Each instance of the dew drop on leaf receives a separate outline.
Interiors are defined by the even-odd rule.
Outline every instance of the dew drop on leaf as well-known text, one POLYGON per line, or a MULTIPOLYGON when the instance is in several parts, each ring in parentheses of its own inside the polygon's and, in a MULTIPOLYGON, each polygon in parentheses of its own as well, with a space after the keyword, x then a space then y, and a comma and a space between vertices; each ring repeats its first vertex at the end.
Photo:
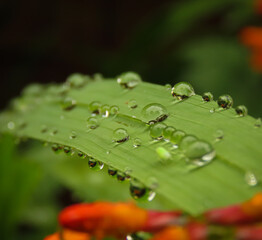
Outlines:
POLYGON ((121 181, 125 181, 126 177, 126 174, 120 171, 118 171, 116 176, 118 181, 123 182, 121 181))
POLYGON ((185 150, 185 154, 189 160, 189 162, 193 164, 198 166, 202 166, 208 163, 213 160, 216 155, 216 153, 211 144, 205 141, 199 140, 192 142, 185 150))
POLYGON ((195 95, 194 89, 193 89, 192 85, 186 82, 180 82, 176 84, 175 84, 171 91, 172 96, 176 97, 177 99, 182 100, 191 96, 195 95))
POLYGON ((170 90, 172 88, 171 84, 165 84, 165 88, 168 90, 170 90))
POLYGON ((233 100, 231 96, 229 95, 223 95, 219 97, 217 102, 220 108, 221 107, 225 109, 228 109, 232 107, 233 105, 233 100))
POLYGON ((132 99, 128 101, 128 106, 130 109, 134 109, 137 108, 138 105, 137 104, 136 100, 132 99))
POLYGON ((170 140, 172 135, 175 131, 176 129, 175 128, 171 126, 167 126, 163 131, 163 138, 166 140, 170 140))
POLYGON ((156 103, 152 103, 147 105, 142 109, 142 114, 144 121, 149 122, 151 120, 155 120, 162 115, 167 115, 167 111, 165 107, 163 105, 156 103))
POLYGON ((59 132, 58 131, 56 128, 53 128, 50 133, 50 135, 54 136, 55 135, 59 132))
POLYGON ((181 141, 181 140, 186 134, 184 131, 178 130, 176 131, 175 131, 171 134, 170 138, 170 142, 175 145, 178 145, 181 141))
POLYGON ((197 137, 196 137, 192 135, 185 135, 181 140, 180 144, 179 145, 182 150, 187 150, 187 149, 190 145, 198 140, 197 137))
POLYGON ((101 111, 100 109, 102 116, 102 117, 106 117, 104 118, 109 117, 110 109, 109 105, 106 104, 101 106, 101 111))
POLYGON ((96 160, 92 157, 89 157, 88 162, 89 167, 93 170, 98 171, 103 169, 104 165, 102 162, 96 160))
POLYGON ((76 105, 76 100, 73 99, 69 97, 67 97, 63 100, 62 105, 63 110, 69 111, 73 109, 76 105))
POLYGON ((210 92, 206 92, 202 95, 202 99, 206 102, 212 101, 213 99, 213 94, 210 92))
POLYGON ((89 81, 90 81, 89 77, 86 75, 85 75, 78 73, 74 73, 72 74, 66 79, 66 83, 71 87, 74 88, 78 88, 82 87, 89 81))
POLYGON ((156 150, 156 152, 160 159, 165 161, 171 159, 171 157, 172 157, 170 153, 166 148, 162 147, 157 147, 156 150))
POLYGON ((57 144, 53 144, 52 146, 52 150, 56 153, 58 153, 62 152, 63 148, 61 145, 57 144))
POLYGON ((121 87, 131 89, 135 87, 141 82, 142 82, 141 78, 137 73, 133 72, 124 72, 126 73, 122 73, 117 79, 117 82, 121 87))
POLYGON ((113 141, 118 143, 122 143, 128 140, 129 138, 128 132, 125 130, 127 129, 119 128, 115 130, 114 129, 113 136, 113 141))
POLYGON ((248 113, 248 108, 247 110, 246 106, 242 105, 240 105, 236 107, 235 110, 237 114, 238 115, 242 117, 242 116, 246 116, 248 113))
POLYGON ((154 139, 160 139, 162 138, 164 129, 167 127, 166 124, 162 123, 156 123, 158 124, 153 124, 155 125, 151 126, 150 131, 150 136, 154 139))
POLYGON ((78 151, 77 155, 81 158, 83 159, 86 158, 86 153, 85 155, 82 151, 78 151))
POLYGON ((76 132, 74 131, 72 131, 69 137, 71 139, 75 139, 77 136, 76 132))
POLYGON ((65 151, 66 155, 73 155, 73 153, 71 147, 65 146, 64 149, 64 153, 65 151))
POLYGON ((119 111, 119 107, 115 105, 114 105, 110 107, 110 111, 109 109, 111 115, 114 115, 118 114, 119 111))
POLYGON ((257 128, 261 127, 262 123, 262 122, 261 118, 257 118, 259 119, 256 119, 254 126, 257 128))
POLYGON ((216 141, 220 141, 221 140, 224 138, 224 134, 223 130, 216 130, 215 134, 214 132, 215 139, 216 141))
POLYGON ((99 125, 98 124, 98 120, 94 117, 89 117, 87 120, 87 128, 90 129, 96 129, 99 125))
POLYGON ((117 172, 117 169, 114 168, 109 166, 108 169, 108 174, 111 176, 116 176, 117 172))
POLYGON ((249 171, 247 173, 246 171, 245 178, 246 183, 250 186, 256 186, 258 182, 256 177, 255 174, 249 171))
POLYGON ((140 146, 141 146, 142 142, 143 141, 139 138, 135 138, 133 141, 133 147, 136 148, 140 146))
POLYGON ((97 114, 95 115, 99 114, 101 105, 101 103, 97 101, 94 101, 90 103, 88 107, 90 112, 93 114, 97 114))
POLYGON ((149 189, 143 184, 139 181, 135 179, 132 179, 130 183, 130 193, 133 198, 137 200, 146 200, 151 201, 153 200, 155 196, 155 192, 150 189, 149 189))
POLYGON ((215 108, 212 108, 208 111, 211 113, 215 113, 215 108))
POLYGON ((41 128, 41 133, 46 133, 48 131, 48 127, 45 125, 44 124, 41 128))

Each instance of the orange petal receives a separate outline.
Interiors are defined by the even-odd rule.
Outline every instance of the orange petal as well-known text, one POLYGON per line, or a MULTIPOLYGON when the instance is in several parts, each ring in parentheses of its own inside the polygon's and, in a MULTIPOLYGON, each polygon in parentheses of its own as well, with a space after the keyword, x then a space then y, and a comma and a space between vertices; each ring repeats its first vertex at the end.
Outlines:
POLYGON ((76 240, 89 240, 91 239, 89 235, 85 233, 82 233, 66 229, 65 229, 60 233, 55 233, 44 238, 44 240, 76 240))
POLYGON ((243 43, 244 44, 249 47, 258 49, 262 49, 262 28, 258 27, 247 27, 243 29, 240 34, 240 38, 243 43))

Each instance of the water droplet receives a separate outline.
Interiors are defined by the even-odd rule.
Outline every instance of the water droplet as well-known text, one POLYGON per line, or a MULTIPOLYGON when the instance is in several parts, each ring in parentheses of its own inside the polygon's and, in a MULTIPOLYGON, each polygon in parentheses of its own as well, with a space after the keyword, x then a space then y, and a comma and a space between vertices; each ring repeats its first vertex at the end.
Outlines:
POLYGON ((147 105, 142 109, 142 114, 145 121, 148 122, 151 120, 155 120, 161 116, 162 115, 167 115, 167 111, 165 107, 163 105, 156 103, 152 103, 147 105))
POLYGON ((211 108, 209 112, 211 113, 215 113, 215 108, 211 108))
POLYGON ((158 147, 157 149, 156 147, 156 152, 161 160, 166 160, 164 161, 171 159, 172 156, 171 156, 170 152, 163 147, 158 147))
POLYGON ((109 105, 105 104, 106 105, 102 105, 101 110, 102 117, 108 117, 109 115, 110 108, 109 105))
POLYGON ((210 92, 206 92, 202 95, 202 99, 207 102, 214 100, 213 99, 213 94, 210 92))
POLYGON ((35 83, 36 84, 31 84, 25 88, 23 89, 22 93, 23 95, 32 96, 37 96, 42 95, 40 94, 44 92, 43 91, 44 87, 42 85, 35 83))
POLYGON ((129 138, 128 132, 124 129, 123 128, 120 128, 116 129, 113 133, 113 141, 118 143, 122 143, 128 140, 129 138))
POLYGON ((197 137, 196 137, 192 135, 185 135, 181 140, 180 144, 180 148, 184 150, 186 150, 190 145, 196 141, 197 141, 197 137))
POLYGON ((114 105, 110 107, 110 113, 111 115, 115 115, 118 114, 119 110, 119 107, 115 105, 114 105))
POLYGON ((223 139, 224 137, 224 132, 221 130, 217 130, 214 135, 214 136, 217 142, 218 141, 219 141, 223 139))
POLYGON ((73 109, 76 105, 76 100, 73 99, 69 97, 66 97, 62 103, 62 106, 63 110, 64 110, 68 111, 73 109))
POLYGON ((181 141, 182 139, 186 134, 184 131, 178 130, 174 132, 173 132, 170 137, 170 142, 176 145, 178 145, 181 141))
POLYGON ((133 141, 133 147, 137 148, 137 147, 141 146, 142 142, 140 138, 135 138, 133 141))
POLYGON ((97 73, 93 74, 93 80, 96 81, 102 81, 103 79, 103 75, 100 73, 97 73))
POLYGON ((64 148, 64 152, 68 155, 73 155, 72 149, 70 147, 66 146, 64 148))
POLYGON ((146 188, 144 184, 143 184, 139 181, 135 179, 132 179, 130 183, 130 193, 133 198, 137 200, 145 200, 151 201, 153 200, 155 196, 155 192, 154 192, 150 189, 146 188))
POLYGON ((46 133, 48 131, 48 127, 45 125, 44 124, 41 128, 41 133, 46 133))
POLYGON ((109 166, 108 169, 108 174, 111 176, 116 176, 117 172, 118 171, 114 168, 109 166))
POLYGON ((171 126, 167 126, 163 131, 163 135, 164 139, 169 140, 170 140, 170 139, 172 135, 175 131, 176 129, 175 128, 171 126))
POLYGON ((85 75, 78 73, 74 73, 70 75, 66 80, 66 82, 70 87, 77 88, 83 87, 88 81, 90 81, 89 77, 86 75, 85 75))
POLYGON ((101 103, 97 101, 94 101, 89 104, 89 108, 90 112, 97 115, 98 113, 99 115, 101 104, 101 103))
POLYGON ((18 125, 19 129, 24 129, 27 125, 28 124, 24 121, 22 120, 19 120, 18 125))
POLYGON ((75 139, 77 137, 77 133, 74 131, 72 131, 70 136, 68 137, 71 139, 75 139))
POLYGON ((172 96, 173 96, 180 100, 187 98, 191 96, 195 95, 194 89, 193 89, 192 85, 186 82, 178 82, 180 83, 175 84, 171 91, 172 96))
POLYGON ((7 125, 8 129, 13 130, 15 129, 15 123, 12 121, 8 122, 7 125))
POLYGON ((50 133, 51 136, 53 136, 57 134, 58 132, 59 131, 55 128, 53 128, 50 133))
POLYGON ((59 153, 63 150, 63 146, 62 146, 58 144, 54 144, 52 145, 52 149, 55 153, 59 153))
POLYGON ((233 100, 231 96, 229 95, 223 95, 219 97, 217 102, 219 106, 225 109, 231 108, 233 105, 233 100))
POLYGON ((247 172, 246 172, 245 176, 245 180, 249 186, 256 186, 258 182, 257 178, 256 178, 255 174, 249 171, 247 172))
POLYGON ((126 174, 120 171, 118 171, 117 174, 117 180, 123 182, 121 181, 125 181, 126 178, 126 174))
POLYGON ((124 171, 124 172, 126 176, 126 180, 130 180, 131 176, 130 176, 132 172, 132 171, 133 170, 128 167, 126 167, 124 171))
POLYGON ((137 104, 136 100, 133 99, 128 101, 128 106, 130 109, 134 109, 137 108, 138 105, 137 104))
POLYGON ((98 161, 91 157, 89 157, 88 162, 89 167, 93 170, 98 171, 103 169, 104 165, 102 162, 98 161))
POLYGON ((165 84, 166 89, 169 90, 172 88, 171 84, 165 84))
POLYGON ((84 158, 83 159, 87 157, 86 154, 85 155, 82 151, 78 151, 78 154, 77 154, 80 158, 84 158))
POLYGON ((241 106, 237 106, 235 109, 235 110, 237 114, 238 115, 242 117, 242 116, 246 116, 248 113, 248 109, 243 105, 239 105, 241 106))
POLYGON ((216 153, 211 144, 205 141, 199 140, 192 142, 185 150, 185 154, 188 158, 190 162, 198 166, 202 166, 208 163, 212 160, 213 160, 216 155, 216 153))
POLYGON ((96 129, 99 125, 98 124, 98 120, 94 117, 89 117, 87 120, 87 128, 92 129, 96 129))
POLYGON ((131 89, 135 87, 141 82, 142 82, 141 78, 137 73, 131 72, 127 72, 122 74, 117 78, 117 83, 124 88, 128 88, 131 89))
POLYGON ((164 129, 167 127, 166 124, 162 123, 158 123, 156 124, 152 126, 151 125, 150 132, 150 136, 155 139, 161 139, 163 134, 164 129))
POLYGON ((259 119, 256 119, 254 126, 257 128, 261 127, 262 123, 262 122, 261 118, 257 118, 259 119))

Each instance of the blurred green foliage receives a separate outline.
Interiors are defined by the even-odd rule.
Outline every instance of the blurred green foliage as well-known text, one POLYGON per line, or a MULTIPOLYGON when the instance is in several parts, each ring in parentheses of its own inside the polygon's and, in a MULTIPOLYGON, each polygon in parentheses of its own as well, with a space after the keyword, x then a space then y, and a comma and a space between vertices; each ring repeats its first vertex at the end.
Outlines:
MULTIPOLYGON (((21 87, 29 81, 61 81, 70 73, 74 71, 81 71, 87 73, 98 71, 107 76, 113 76, 127 70, 137 71, 142 75, 144 80, 161 84, 185 81, 192 83, 198 94, 210 90, 216 98, 220 95, 226 93, 232 95, 236 105, 245 104, 252 116, 259 117, 262 113, 262 97, 261 93, 262 81, 262 74, 254 72, 249 64, 250 52, 239 42, 239 33, 244 26, 261 24, 261 17, 257 16, 253 8, 253 1, 241 0, 188 0, 186 1, 167 1, 156 7, 151 6, 143 18, 143 12, 137 15, 141 18, 135 19, 137 13, 128 11, 117 13, 115 26, 121 25, 121 18, 128 17, 135 22, 132 26, 125 21, 126 26, 124 37, 111 33, 110 37, 114 36, 115 47, 110 48, 110 44, 105 47, 96 43, 104 37, 94 31, 92 41, 85 44, 83 39, 87 36, 80 34, 85 30, 78 23, 87 21, 92 25, 92 17, 79 20, 75 16, 83 15, 83 11, 89 11, 74 3, 56 3, 55 19, 68 19, 73 22, 69 28, 66 20, 62 26, 61 21, 47 22, 48 30, 25 42, 17 30, 24 26, 17 24, 16 28, 11 28, 20 20, 18 16, 12 24, 7 25, 1 44, 2 49, 14 48, 14 43, 19 42, 16 46, 21 55, 13 55, 23 60, 10 65, 2 65, 6 74, 6 92, 10 92, 9 98, 18 92, 19 88, 15 89, 13 85, 21 87), (68 27, 67 36, 58 35, 68 27), (8 35, 14 35, 15 42, 9 41, 8 35), (71 27, 78 29, 79 33, 70 31, 71 27), (64 54, 51 55, 56 51, 64 54), (62 63, 57 65, 57 61, 62 63)), ((62 155, 57 156, 47 149, 34 142, 23 143, 16 147, 13 140, 10 136, 0 136, 0 193, 1 239, 39 239, 57 229, 56 215, 61 208, 73 202, 81 201, 108 200, 113 201, 130 199, 127 186, 112 179, 104 173, 94 173, 88 169, 86 162, 80 159, 69 159, 62 155), (30 151, 32 143, 40 146, 30 151)), ((106 18, 111 16, 102 17, 105 12, 101 11, 96 12, 105 28, 111 28, 105 21, 113 22, 106 18)), ((6 14, 3 24, 7 23, 10 16, 6 14)), ((116 12, 116 7, 107 5, 110 9, 116 12)), ((6 52, 5 59, 13 54, 6 52)), ((0 6, 3 13, 5 5, 0 6)), ((22 8, 10 6, 17 10, 22 8)), ((144 12, 147 7, 143 4, 144 12)), ((160 204, 156 201, 156 208, 160 204)), ((29 21, 35 20, 33 16, 29 21)), ((46 10, 51 9, 48 5, 46 10)), ((48 16, 52 13, 47 12, 48 16)))

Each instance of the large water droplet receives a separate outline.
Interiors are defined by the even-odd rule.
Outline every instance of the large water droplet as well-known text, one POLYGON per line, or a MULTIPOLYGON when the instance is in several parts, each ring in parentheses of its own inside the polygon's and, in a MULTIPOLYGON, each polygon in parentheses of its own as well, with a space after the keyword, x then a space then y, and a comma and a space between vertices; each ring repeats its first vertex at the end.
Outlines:
POLYGON ((167 126, 163 131, 163 135, 164 139, 169 140, 170 140, 170 139, 172 135, 175 131, 176 129, 175 128, 171 126, 167 126))
POLYGON ((156 147, 156 152, 161 160, 167 161, 168 160, 172 158, 170 157, 172 157, 170 153, 166 148, 162 147, 158 147, 157 149, 156 147))
MULTIPOLYGON (((162 115, 168 115, 167 112, 166 108, 162 105, 157 103, 153 103, 146 105, 142 110, 142 114, 145 121, 148 122, 151 120, 155 120, 161 116, 162 115)), ((160 119, 156 120, 159 121, 159 120, 160 119)))
POLYGON ((89 80, 90 82, 90 78, 86 75, 85 75, 78 73, 74 73, 67 77, 66 82, 70 87, 77 88, 83 87, 89 80))
POLYGON ((102 117, 108 117, 109 115, 110 108, 109 105, 105 104, 106 105, 102 105, 101 110, 102 117))
POLYGON ((225 109, 231 108, 233 105, 233 100, 231 96, 229 95, 223 95, 219 97, 217 102, 219 106, 225 109))
POLYGON ((139 181, 135 179, 132 179, 130 183, 130 192, 132 197, 137 200, 145 200, 151 201, 153 200, 155 196, 155 192, 145 187, 146 186, 139 181))
POLYGON ((207 102, 214 100, 213 99, 213 94, 210 92, 206 92, 202 95, 202 99, 207 102))
POLYGON ((138 105, 137 104, 136 100, 133 99, 128 101, 128 106, 130 109, 134 109, 137 108, 138 105))
POLYGON ((140 138, 135 138, 133 141, 133 146, 136 148, 140 146, 141 146, 142 142, 140 138))
POLYGON ((256 119, 254 126, 257 128, 261 127, 262 123, 262 122, 261 118, 257 118, 259 119, 256 119))
POLYGON ((117 172, 117 169, 114 168, 109 166, 108 169, 108 174, 111 176, 116 176, 117 172))
POLYGON ((150 136, 155 139, 160 139, 162 138, 164 129, 167 127, 166 124, 162 123, 158 123, 156 124, 152 126, 151 125, 150 132, 150 136))
POLYGON ((62 104, 62 108, 67 111, 72 110, 76 105, 76 100, 73 99, 69 97, 67 97, 63 100, 62 104))
POLYGON ((245 176, 245 180, 249 186, 256 186, 258 182, 257 178, 256 178, 255 174, 249 171, 247 172, 246 172, 245 176))
POLYGON ((235 109, 235 110, 237 114, 237 115, 242 116, 246 116, 248 113, 248 109, 243 105, 239 105, 241 106, 237 106, 235 109))
POLYGON ((89 104, 89 109, 91 113, 95 114, 99 114, 101 105, 101 103, 97 101, 94 101, 89 104))
POLYGON ((91 129, 95 129, 99 126, 98 121, 95 117, 89 117, 87 120, 87 128, 91 129))
POLYGON ((180 82, 176 84, 175 84, 171 91, 172 96, 173 96, 179 99, 180 100, 187 98, 191 96, 195 95, 194 89, 193 89, 192 85, 186 82, 180 82))
POLYGON ((120 128, 116 129, 113 133, 113 141, 119 143, 121 143, 127 141, 129 138, 128 132, 124 129, 123 128, 120 128))
POLYGON ((110 113, 111 115, 115 115, 118 114, 119 110, 119 107, 115 105, 114 105, 110 107, 110 113))
POLYGON ((180 145, 179 145, 181 149, 185 150, 193 143, 197 141, 197 137, 196 137, 192 135, 188 135, 184 136, 181 140, 180 145))
POLYGON ((216 155, 215 151, 212 146, 212 145, 205 141, 198 140, 193 142, 185 149, 185 153, 188 158, 190 162, 198 166, 202 166, 208 163, 212 160, 213 160, 216 155))
POLYGON ((184 131, 178 130, 174 132, 173 132, 170 137, 170 142, 176 145, 178 145, 181 141, 182 139, 186 134, 184 131))
POLYGON ((135 87, 141 82, 142 82, 141 78, 137 73, 131 72, 127 72, 122 74, 117 78, 118 85, 119 83, 123 88, 127 88, 131 89, 135 87))
POLYGON ((102 162, 98 161, 91 157, 89 157, 88 162, 89 167, 93 170, 98 171, 103 169, 104 165, 102 162))

